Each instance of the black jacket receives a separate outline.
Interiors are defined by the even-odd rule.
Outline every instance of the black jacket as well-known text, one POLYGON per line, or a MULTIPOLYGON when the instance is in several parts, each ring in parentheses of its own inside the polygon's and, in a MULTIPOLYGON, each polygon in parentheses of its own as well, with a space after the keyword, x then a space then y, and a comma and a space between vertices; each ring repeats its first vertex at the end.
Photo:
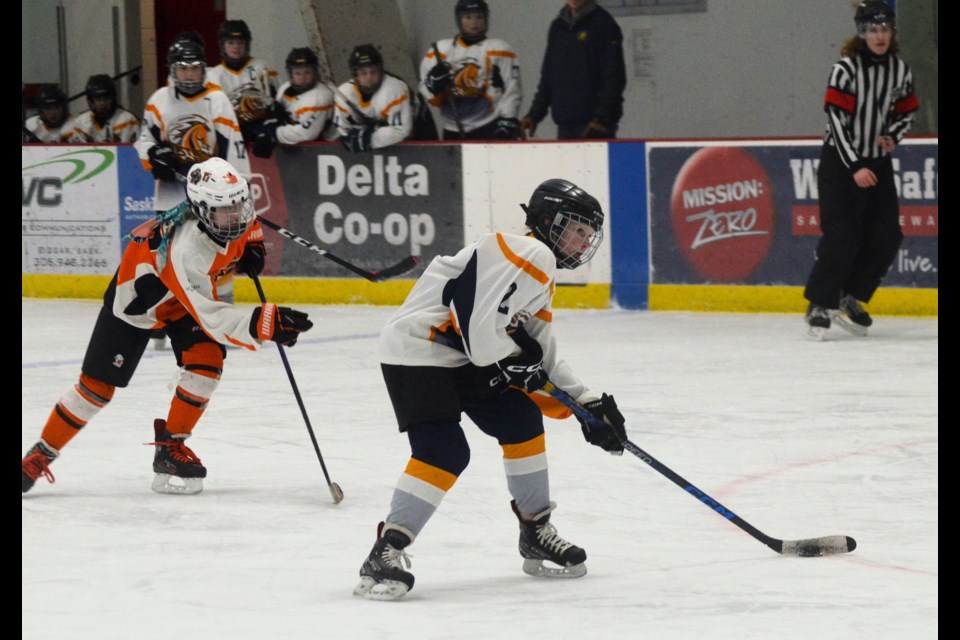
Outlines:
POLYGON ((569 8, 564 7, 550 25, 547 47, 542 65, 539 84, 527 117, 540 122, 550 110, 556 124, 577 124, 596 120, 607 126, 616 125, 622 116, 623 93, 626 82, 621 30, 611 15, 603 7, 595 6, 592 10, 582 14, 571 24, 569 8))

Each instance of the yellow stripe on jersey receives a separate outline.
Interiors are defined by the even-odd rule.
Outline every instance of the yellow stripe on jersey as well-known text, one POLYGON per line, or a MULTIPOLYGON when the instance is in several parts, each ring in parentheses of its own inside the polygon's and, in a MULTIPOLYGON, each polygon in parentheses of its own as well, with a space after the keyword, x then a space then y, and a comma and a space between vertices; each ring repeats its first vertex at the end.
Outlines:
POLYGON ((445 492, 450 490, 457 480, 457 476, 442 469, 415 459, 411 457, 404 473, 440 489, 445 492))
POLYGON ((503 457, 506 459, 515 459, 526 458, 544 453, 545 451, 545 435, 542 434, 532 439, 518 444, 509 444, 501 445, 503 450, 503 457))
POLYGON ((550 280, 549 276, 534 265, 516 254, 508 247, 501 233, 497 233, 496 236, 499 247, 506 258, 520 269, 542 284, 547 284, 550 280))

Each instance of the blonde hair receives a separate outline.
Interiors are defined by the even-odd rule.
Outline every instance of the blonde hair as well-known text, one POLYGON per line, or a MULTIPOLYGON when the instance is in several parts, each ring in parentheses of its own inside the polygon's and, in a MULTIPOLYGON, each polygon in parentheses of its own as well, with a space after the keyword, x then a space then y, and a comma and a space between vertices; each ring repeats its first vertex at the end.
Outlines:
MULTIPOLYGON (((870 54, 869 49, 864 39, 858 34, 847 39, 844 43, 841 49, 841 56, 846 57, 853 58, 865 53, 870 54)), ((896 55, 899 53, 899 43, 895 30, 888 51, 889 54, 896 55)))

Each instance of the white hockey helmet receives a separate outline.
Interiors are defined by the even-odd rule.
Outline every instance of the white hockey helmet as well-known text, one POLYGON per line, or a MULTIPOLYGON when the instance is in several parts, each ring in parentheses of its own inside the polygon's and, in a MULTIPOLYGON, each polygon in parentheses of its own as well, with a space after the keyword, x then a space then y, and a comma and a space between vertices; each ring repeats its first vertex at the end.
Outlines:
POLYGON ((192 166, 188 173, 186 192, 192 208, 198 217, 203 228, 215 239, 225 243, 239 238, 255 219, 255 215, 248 183, 232 165, 217 156, 192 166))

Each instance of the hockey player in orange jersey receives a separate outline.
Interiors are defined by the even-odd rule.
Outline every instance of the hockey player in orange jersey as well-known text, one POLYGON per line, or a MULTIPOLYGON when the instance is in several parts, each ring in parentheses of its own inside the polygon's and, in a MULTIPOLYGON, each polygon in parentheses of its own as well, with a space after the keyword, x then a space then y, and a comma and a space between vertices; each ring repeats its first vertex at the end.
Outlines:
POLYGON ((117 271, 104 296, 104 302, 87 348, 78 382, 58 400, 38 440, 22 459, 22 492, 27 493, 41 475, 54 482, 49 466, 66 446, 111 400, 117 387, 126 387, 134 374, 154 329, 165 328, 179 367, 178 381, 166 419, 154 420, 155 447, 153 490, 162 493, 194 494, 202 491, 206 468, 185 442, 204 412, 221 378, 227 344, 256 351, 265 340, 293 346, 300 333, 313 327, 306 313, 268 303, 252 308, 240 308, 222 300, 219 289, 222 280, 235 272, 257 275, 263 268, 265 255, 262 230, 254 214, 248 183, 232 165, 216 157, 194 165, 187 174, 186 200, 135 230, 135 241, 128 244, 117 271))

